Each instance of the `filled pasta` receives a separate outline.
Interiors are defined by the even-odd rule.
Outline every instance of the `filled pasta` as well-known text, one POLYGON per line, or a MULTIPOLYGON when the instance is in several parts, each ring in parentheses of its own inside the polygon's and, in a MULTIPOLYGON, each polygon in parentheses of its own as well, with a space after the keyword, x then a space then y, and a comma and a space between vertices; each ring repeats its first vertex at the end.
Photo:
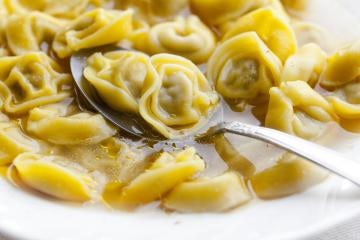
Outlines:
POLYGON ((150 61, 150 57, 140 52, 128 51, 117 51, 104 54, 96 53, 87 60, 88 64, 84 71, 85 78, 93 85, 104 102, 115 110, 122 112, 139 113, 139 101, 143 93, 143 85, 145 81, 153 81, 149 79, 157 78, 157 74, 150 61))
POLYGON ((168 1, 170 0, 119 0, 115 2, 115 7, 121 9, 126 9, 130 8, 134 9, 137 17, 145 20, 151 24, 157 23, 166 19, 170 19, 179 14, 187 7, 188 0, 174 0, 168 1))
POLYGON ((217 91, 225 98, 235 100, 239 99, 244 100, 251 101, 268 95, 268 90, 279 82, 282 65, 279 59, 265 44, 255 32, 246 32, 229 39, 218 46, 209 61, 207 75, 209 80, 213 82, 217 91))
POLYGON ((283 83, 278 87, 274 87, 270 89, 270 97, 267 115, 266 114, 265 126, 289 133, 307 139, 314 139, 318 137, 322 134, 325 127, 323 123, 334 121, 338 120, 333 108, 326 100, 325 98, 315 91, 304 81, 292 81, 283 83))
POLYGON ((61 66, 45 54, 40 52, 31 52, 20 56, 0 58, 0 66, 2 66, 2 70, 0 73, 0 98, 3 103, 2 109, 5 113, 18 115, 26 113, 33 108, 52 103, 58 102, 70 96, 69 89, 72 77, 63 70, 61 66))
POLYGON ((223 39, 226 40, 245 32, 255 31, 258 35, 264 42, 270 50, 278 56, 283 63, 288 57, 296 52, 297 47, 297 43, 295 35, 289 24, 285 18, 277 12, 277 11, 270 7, 265 7, 251 12, 238 19, 224 36, 223 39))
POLYGON ((217 212, 226 211, 236 207, 247 202, 252 198, 246 186, 244 179, 234 172, 228 172, 216 177, 210 178, 200 178, 192 181, 180 183, 163 199, 162 203, 165 208, 171 210, 175 210, 179 212, 217 212))
POLYGON ((299 49, 297 53, 289 57, 286 61, 283 69, 281 75, 281 82, 295 81, 300 80, 307 82, 310 86, 315 87, 319 80, 321 74, 325 66, 327 55, 318 45, 311 43, 305 45, 299 49))
POLYGON ((108 125, 102 115, 83 112, 79 113, 71 113, 66 106, 58 105, 50 105, 45 107, 32 109, 29 113, 29 117, 27 123, 27 131, 42 139, 55 144, 65 145, 84 144, 95 144, 99 143, 105 139, 107 139, 116 134, 115 129, 108 125))
POLYGON ((292 154, 286 153, 275 165, 256 174, 251 178, 250 182, 253 190, 258 197, 262 199, 274 199, 288 196, 305 190, 312 186, 320 183, 328 176, 328 172, 324 169, 310 162, 292 154))
POLYGON ((160 155, 146 171, 142 173, 126 186, 122 188, 120 186, 118 198, 115 203, 118 207, 130 209, 140 205, 149 203, 162 197, 166 193, 172 189, 178 184, 190 179, 197 173, 203 170, 205 166, 203 160, 196 154, 196 150, 193 148, 189 148, 172 154, 165 152, 160 154, 160 155))
POLYGON ((97 183, 89 173, 87 170, 76 164, 64 158, 57 156, 50 156, 31 153, 22 153, 14 161, 14 165, 19 174, 20 178, 25 184, 34 189, 50 196, 60 199, 69 201, 84 202, 92 199, 96 193, 97 183))
POLYGON ((333 106, 340 118, 352 120, 360 119, 360 42, 356 42, 338 51, 328 58, 327 65, 321 80, 321 85, 330 90, 335 90, 334 92, 329 94, 328 99, 333 106))
POLYGON ((40 150, 40 145, 34 140, 23 133, 20 127, 16 124, 12 122, 0 120, 0 165, 6 165, 11 163, 15 157, 21 153, 28 152, 36 152, 40 150))
POLYGON ((22 13, 20 14, 28 13, 32 11, 40 11, 56 17, 63 18, 75 18, 80 14, 85 11, 89 4, 90 0, 50 0, 46 1, 42 0, 3 0, 7 8, 10 13, 22 13))
POLYGON ((149 78, 144 81, 144 93, 139 103, 140 111, 140 115, 154 128, 165 137, 170 138, 180 138, 194 133, 205 124, 219 102, 218 96, 208 81, 197 66, 187 59, 175 55, 165 54, 159 54, 151 57, 152 64, 158 74, 158 78, 149 78))
MULTIPOLYGON (((9 48, 14 55, 20 55, 28 52, 35 51, 40 51, 42 43, 47 43, 48 47, 50 45, 57 32, 61 30, 64 25, 64 22, 45 14, 38 12, 34 12, 29 14, 11 15, 7 20, 5 31, 8 44, 9 48)), ((46 51, 49 49, 43 49, 46 51)))
MULTIPOLYGON (((1 12, 1 9, 0 12, 0 57, 6 56, 10 54, 9 53, 7 46, 7 43, 5 31, 5 26, 6 22, 5 18, 6 18, 4 13, 1 12)), ((1 7, 1 3, 0 1, 0 5, 1 7)))
POLYGON ((118 42, 128 37, 132 30, 132 21, 133 11, 129 10, 125 11, 108 10, 100 9, 95 9, 79 16, 75 19, 66 27, 56 35, 52 46, 54 50, 60 58, 65 58, 71 55, 74 51, 78 51, 85 48, 89 48, 118 42))
POLYGON ((182 17, 179 17, 173 21, 169 22, 160 23, 152 27, 147 34, 147 37, 141 45, 143 49, 140 49, 148 52, 152 54, 161 53, 167 53, 179 55, 187 58, 195 63, 203 63, 209 58, 215 47, 216 43, 216 39, 214 34, 206 25, 202 23, 198 17, 192 15, 186 18, 182 17))

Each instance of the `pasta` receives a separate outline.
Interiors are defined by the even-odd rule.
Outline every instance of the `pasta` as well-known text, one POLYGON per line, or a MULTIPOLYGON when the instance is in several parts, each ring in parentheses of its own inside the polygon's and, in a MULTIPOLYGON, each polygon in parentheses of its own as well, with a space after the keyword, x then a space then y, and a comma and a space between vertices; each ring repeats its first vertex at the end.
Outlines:
POLYGON ((229 39, 218 46, 209 61, 207 75, 209 80, 213 82, 217 91, 226 99, 243 99, 249 101, 268 94, 270 87, 278 83, 282 66, 281 62, 277 56, 271 52, 255 32, 247 32, 229 39))
POLYGON ((41 192, 60 199, 71 201, 84 202, 90 200, 95 193, 97 183, 96 182, 87 171, 80 166, 73 163, 68 163, 68 160, 58 156, 47 156, 30 153, 22 153, 14 161, 14 165, 16 168, 22 181, 27 185, 41 192))
POLYGON ((89 4, 89 0, 50 0, 46 1, 42 0, 3 0, 9 12, 14 13, 18 13, 25 14, 32 11, 41 11, 59 18, 75 18, 80 14, 85 11, 86 8, 89 4))
POLYGON ((274 87, 270 89, 270 97, 267 115, 266 114, 265 126, 276 129, 308 139, 313 139, 319 136, 324 128, 322 122, 326 122, 337 121, 337 117, 332 107, 320 94, 316 92, 304 81, 293 81, 280 84, 280 87, 274 87))
POLYGON ((325 71, 321 83, 323 87, 336 90, 335 94, 331 94, 328 99, 333 106, 340 118, 347 119, 354 119, 352 120, 360 119, 360 48, 360 42, 356 42, 336 52, 335 54, 329 57, 325 71))
POLYGON ((287 59, 282 72, 281 77, 281 82, 284 82, 300 80, 307 82, 310 86, 315 87, 319 80, 321 74, 325 66, 327 57, 325 52, 323 51, 315 44, 310 43, 310 44, 305 45, 295 54, 287 59))
POLYGON ((247 202, 251 199, 251 197, 248 191, 245 183, 243 179, 233 172, 229 172, 213 178, 204 178, 182 183, 176 186, 165 198, 162 203, 166 209, 175 210, 181 212, 219 212, 229 210, 247 202))
POLYGON ((297 48, 297 43, 295 35, 289 24, 287 22, 277 11, 270 7, 266 7, 253 11, 246 15, 240 18, 234 23, 232 28, 224 35, 223 39, 226 40, 245 32, 255 31, 258 35, 264 42, 280 59, 283 62, 291 55, 295 53, 297 48))
POLYGON ((113 128, 109 126, 101 115, 96 115, 84 112, 80 113, 69 114, 66 106, 57 105, 53 106, 32 109, 29 113, 29 118, 27 124, 27 131, 42 139, 55 144, 63 145, 86 144, 96 144, 116 134, 116 132, 113 128))
POLYGON ((6 57, 0 58, 0 66, 2 66, 2 70, 0 73, 0 97, 3 102, 2 108, 5 113, 12 114, 23 114, 36 107, 52 103, 58 102, 70 96, 70 92, 66 88, 68 87, 71 80, 71 76, 63 71, 63 69, 54 61, 45 54, 38 52, 33 52, 15 57, 6 57))
POLYGON ((200 21, 198 17, 192 15, 186 18, 180 17, 171 22, 160 23, 152 27, 147 35, 146 42, 142 44, 143 48, 142 50, 153 54, 160 53, 167 53, 176 54, 187 58, 196 63, 203 63, 209 58, 214 49, 216 44, 216 40, 215 36, 210 29, 200 21))
POLYGON ((43 43, 51 44, 52 41, 56 33, 61 30, 64 23, 52 17, 42 13, 36 12, 31 13, 19 15, 13 15, 8 18, 6 26, 6 37, 8 42, 9 48, 13 54, 18 55, 33 51, 40 51, 43 43))
POLYGON ((118 51, 104 54, 96 53, 88 59, 88 64, 84 71, 84 75, 89 82, 94 86, 101 97, 110 107, 118 111, 122 112, 139 113, 139 101, 143 93, 143 85, 145 81, 152 81, 151 79, 157 78, 157 74, 151 64, 150 58, 146 54, 130 51, 118 51))
POLYGON ((211 25, 218 26, 227 22, 233 20, 250 11, 257 8, 262 6, 266 1, 264 0, 251 0, 253 1, 245 0, 190 0, 190 4, 192 11, 198 15, 202 20, 211 25))
POLYGON ((100 202, 120 210, 132 210, 155 201, 163 210, 188 213, 229 211, 248 202, 254 197, 265 199, 279 198, 303 191, 323 180, 327 172, 298 157, 254 139, 235 137, 229 134, 218 134, 205 143, 193 137, 216 122, 249 119, 259 125, 272 128, 313 141, 323 141, 333 121, 349 131, 360 131, 360 42, 356 42, 328 56, 323 50, 332 52, 329 38, 321 27, 289 17, 307 9, 309 1, 303 0, 0 0, 0 174, 19 187, 31 189, 56 199, 90 204, 100 202), (84 49, 94 53, 84 59, 83 76, 99 99, 116 112, 156 131, 169 141, 133 138, 110 123, 88 103, 78 90, 71 75, 71 56, 84 49), (115 51, 96 51, 106 44, 119 48, 115 51), (223 99, 229 104, 223 106, 223 99))
POLYGON ((288 196, 303 191, 314 185, 319 183, 325 179, 328 175, 327 171, 311 163, 292 154, 286 153, 275 165, 256 174, 251 179, 251 186, 257 196, 263 199, 273 199, 288 196))
POLYGON ((173 154, 165 153, 167 152, 162 153, 150 167, 146 171, 142 173, 126 186, 122 188, 116 203, 119 207, 131 209, 142 204, 145 204, 158 199, 178 184, 191 178, 198 172, 202 171, 204 168, 204 163, 196 153, 195 148, 188 148, 184 150, 173 154))
POLYGON ((116 7, 122 9, 126 9, 130 8, 135 9, 138 17, 147 21, 152 24, 165 20, 177 15, 187 7, 188 0, 174 0, 170 1, 166 0, 117 0, 116 3, 116 7))
POLYGON ((73 20, 70 24, 56 35, 52 46, 54 50, 60 58, 64 58, 70 56, 74 51, 78 51, 85 48, 89 48, 114 43, 118 42, 129 36, 132 30, 132 17, 133 13, 131 10, 123 11, 97 9, 87 12, 73 20))
POLYGON ((35 152, 39 151, 40 147, 38 143, 34 140, 26 136, 16 124, 12 122, 6 121, 0 121, 0 166, 10 164, 17 155, 21 153, 28 152, 35 152))
POLYGON ((159 54, 151 57, 151 62, 159 76, 156 78, 149 78, 144 81, 144 93, 140 100, 139 106, 141 116, 160 133, 168 138, 177 138, 186 136, 195 132, 206 123, 210 114, 218 104, 218 97, 205 77, 197 67, 190 61, 184 58, 178 56, 167 54, 159 54))

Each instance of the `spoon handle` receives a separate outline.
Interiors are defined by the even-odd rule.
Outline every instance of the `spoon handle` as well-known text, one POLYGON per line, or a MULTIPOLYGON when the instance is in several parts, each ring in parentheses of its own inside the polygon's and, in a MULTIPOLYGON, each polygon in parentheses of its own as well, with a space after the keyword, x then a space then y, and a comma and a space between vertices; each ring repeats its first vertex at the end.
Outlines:
POLYGON ((297 155, 329 170, 336 174, 346 178, 360 187, 360 163, 346 158, 339 153, 335 151, 317 144, 280 131, 268 128, 250 125, 239 122, 233 122, 229 123, 224 123, 217 126, 213 131, 220 132, 225 132, 250 137, 270 143, 297 155))

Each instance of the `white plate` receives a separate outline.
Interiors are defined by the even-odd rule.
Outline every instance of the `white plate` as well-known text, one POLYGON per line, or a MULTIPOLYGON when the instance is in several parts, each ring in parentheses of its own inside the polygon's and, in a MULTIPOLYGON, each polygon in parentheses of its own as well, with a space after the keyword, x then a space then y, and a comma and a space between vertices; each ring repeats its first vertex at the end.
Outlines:
MULTIPOLYGON (((51 239, 55 240, 66 239, 82 240, 97 239, 170 239, 174 240, 223 239, 241 239, 245 240, 272 239, 298 239, 319 233, 342 221, 360 213, 359 201, 360 197, 360 190, 348 182, 340 178, 333 176, 323 183, 303 193, 279 200, 269 201, 255 201, 232 212, 221 214, 200 214, 193 215, 167 214, 150 207, 135 213, 114 212, 99 206, 70 206, 29 194, 10 185, 4 180, 0 178, 0 232, 5 235, 23 239, 51 239)), ((354 39, 359 39, 360 33, 360 2, 356 0, 311 0, 315 8, 309 18, 317 21, 327 27, 342 43, 354 39)), ((360 138, 354 138, 350 141, 344 142, 337 147, 349 156, 360 161, 360 138)))

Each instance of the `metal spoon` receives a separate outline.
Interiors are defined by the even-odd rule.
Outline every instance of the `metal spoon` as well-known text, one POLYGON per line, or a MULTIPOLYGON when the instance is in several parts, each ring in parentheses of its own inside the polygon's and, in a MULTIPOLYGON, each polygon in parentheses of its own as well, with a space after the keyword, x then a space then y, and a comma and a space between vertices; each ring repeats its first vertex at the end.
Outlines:
MULTIPOLYGON (((225 132, 254 138, 272 144, 297 155, 329 170, 336 174, 341 176, 360 186, 360 163, 346 158, 337 152, 319 145, 285 133, 272 129, 242 123, 237 121, 228 123, 218 121, 216 126, 210 128, 206 133, 196 136, 196 140, 201 141, 210 139, 216 135, 225 132)), ((85 67, 87 57, 96 52, 101 52, 103 53, 116 50, 125 50, 121 48, 112 46, 104 46, 97 48, 87 49, 74 54, 71 58, 71 70, 78 90, 78 94, 96 111, 102 115, 112 123, 121 129, 135 136, 142 138, 156 140, 164 140, 164 138, 157 133, 143 120, 139 116, 117 112, 108 107, 100 98, 97 94, 95 90, 83 76, 83 71, 85 67)))

